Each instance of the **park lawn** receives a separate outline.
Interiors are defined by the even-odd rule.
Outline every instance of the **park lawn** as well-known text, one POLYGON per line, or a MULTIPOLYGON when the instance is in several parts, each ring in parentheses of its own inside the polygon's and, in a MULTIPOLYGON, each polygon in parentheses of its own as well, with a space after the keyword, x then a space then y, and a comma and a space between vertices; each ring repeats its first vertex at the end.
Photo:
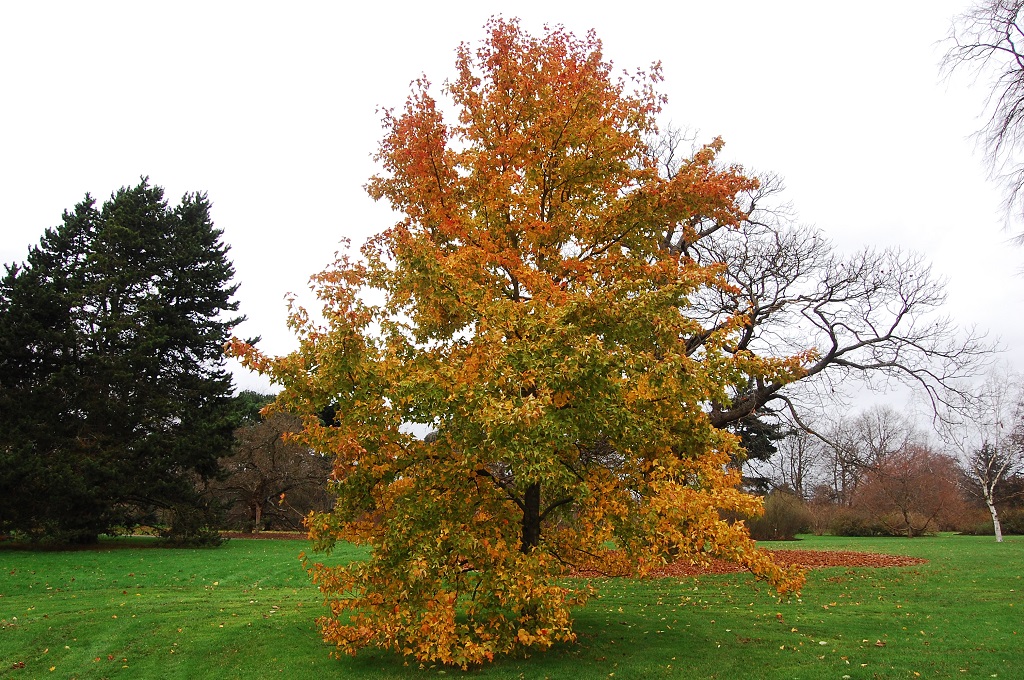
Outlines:
MULTIPOLYGON (((523 658, 501 660, 467 675, 490 678, 814 678, 1021 677, 1024 660, 1024 580, 1024 539, 1012 536, 1000 546, 990 537, 942 536, 908 540, 813 537, 780 548, 875 551, 924 557, 930 563, 906 568, 834 568, 811 571, 802 598, 781 601, 747 575, 652 580, 594 579, 600 594, 575 615, 579 643, 523 658)), ((147 538, 105 540, 99 549, 37 552, 0 548, 0 677, 120 678, 294 678, 433 677, 463 673, 372 650, 355 657, 329 658, 330 648, 319 639, 313 621, 323 610, 318 592, 309 583, 297 558, 306 541, 233 539, 219 549, 159 549, 147 538)), ((338 563, 360 558, 366 552, 345 545, 328 559, 338 563)))

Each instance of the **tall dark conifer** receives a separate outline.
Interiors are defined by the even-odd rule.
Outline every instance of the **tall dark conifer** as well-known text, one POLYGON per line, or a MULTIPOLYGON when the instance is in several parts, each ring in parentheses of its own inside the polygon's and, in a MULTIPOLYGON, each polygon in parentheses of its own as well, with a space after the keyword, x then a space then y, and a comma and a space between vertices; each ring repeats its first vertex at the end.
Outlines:
POLYGON ((223 365, 222 346, 239 318, 228 248, 210 219, 210 205, 205 193, 188 194, 173 209, 165 202, 162 189, 143 180, 137 187, 118 190, 100 209, 89 195, 31 250, 24 265, 9 266, 0 286, 0 528, 72 540, 91 540, 99 533, 141 521, 159 508, 187 515, 197 501, 195 482, 216 473, 217 459, 231 450, 232 423, 230 408, 231 380, 223 365))

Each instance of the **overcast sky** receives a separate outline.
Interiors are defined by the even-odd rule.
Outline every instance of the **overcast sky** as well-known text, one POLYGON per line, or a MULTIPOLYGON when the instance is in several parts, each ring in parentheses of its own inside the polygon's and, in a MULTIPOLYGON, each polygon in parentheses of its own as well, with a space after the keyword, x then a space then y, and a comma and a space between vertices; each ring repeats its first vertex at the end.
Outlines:
MULTIPOLYGON (((437 85, 454 73, 454 50, 460 41, 478 42, 490 15, 519 16, 530 31, 558 22, 580 35, 593 28, 604 43, 605 57, 624 70, 662 61, 669 102, 664 117, 698 132, 701 140, 723 136, 728 160, 781 175, 800 221, 820 226, 842 249, 887 245, 923 252, 948 283, 948 312, 964 326, 975 324, 1002 339, 1012 364, 1024 341, 1020 307, 1024 250, 1006 241, 998 188, 986 180, 985 166, 969 135, 978 128, 987 88, 964 75, 943 81, 938 66, 952 17, 968 8, 967 0, 900 2, 670 2, 648 3, 478 2, 368 2, 354 8, 339 2, 4 2, 0 13, 0 262, 20 261, 46 228, 89 192, 101 199, 147 174, 174 202, 188 190, 208 191, 216 223, 231 246, 245 322, 238 335, 263 335, 263 349, 280 354, 293 347, 285 323, 284 294, 304 291, 308 277, 326 266, 344 236, 357 243, 394 221, 387 207, 373 202, 361 188, 375 169, 371 156, 382 134, 378 107, 401 106, 413 79, 424 73, 437 85)), ((240 388, 265 385, 236 367, 240 388)))

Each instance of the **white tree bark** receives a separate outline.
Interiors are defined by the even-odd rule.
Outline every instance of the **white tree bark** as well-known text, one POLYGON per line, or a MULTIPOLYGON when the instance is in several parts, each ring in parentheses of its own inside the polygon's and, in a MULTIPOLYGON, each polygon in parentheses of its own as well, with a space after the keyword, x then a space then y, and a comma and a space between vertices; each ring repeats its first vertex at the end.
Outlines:
POLYGON ((991 499, 991 496, 986 496, 986 503, 991 514, 992 518, 996 542, 1003 542, 1003 538, 1000 521, 998 515, 997 509, 991 499))
POLYGON ((956 450, 960 456, 964 471, 972 481, 973 492, 984 499, 992 517, 996 541, 1002 543, 1001 525, 995 504, 996 492, 1003 480, 1024 470, 1024 391, 1021 387, 1023 378, 1002 366, 990 371, 984 383, 978 387, 964 409, 959 412, 951 411, 942 414, 939 430, 941 438, 956 450))

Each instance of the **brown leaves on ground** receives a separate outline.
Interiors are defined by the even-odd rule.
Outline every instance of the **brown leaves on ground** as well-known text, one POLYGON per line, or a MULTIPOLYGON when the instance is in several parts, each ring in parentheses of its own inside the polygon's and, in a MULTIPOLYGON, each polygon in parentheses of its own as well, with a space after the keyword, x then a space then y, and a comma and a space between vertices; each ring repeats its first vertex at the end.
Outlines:
MULTIPOLYGON (((849 551, 795 550, 768 550, 777 564, 784 565, 797 565, 807 569, 830 567, 896 567, 911 566, 926 563, 927 560, 905 556, 849 551)), ((650 576, 656 578, 674 578, 733 573, 743 571, 742 567, 733 563, 713 558, 707 565, 691 564, 681 561, 651 570, 650 576)), ((587 569, 574 571, 573 576, 584 577, 600 577, 609 575, 596 570, 587 569)))

